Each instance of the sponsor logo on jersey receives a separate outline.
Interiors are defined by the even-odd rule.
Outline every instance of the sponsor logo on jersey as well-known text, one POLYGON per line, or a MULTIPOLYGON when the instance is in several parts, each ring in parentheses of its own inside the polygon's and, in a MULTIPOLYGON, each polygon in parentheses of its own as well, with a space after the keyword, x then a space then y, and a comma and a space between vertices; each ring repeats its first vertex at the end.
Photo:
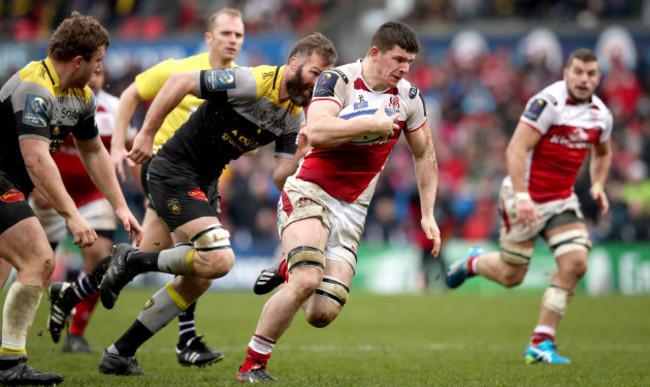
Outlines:
POLYGON ((269 71, 267 72, 263 72, 262 75, 263 79, 269 78, 269 77, 273 76, 274 72, 275 71, 269 71))
POLYGON ((24 194, 20 191, 16 189, 10 189, 10 190, 0 196, 0 200, 7 203, 21 201, 21 200, 25 200, 25 198, 24 194))
POLYGON ((180 203, 179 203, 178 199, 174 198, 172 198, 167 200, 167 205, 168 209, 171 213, 175 215, 179 215, 181 211, 180 203))
POLYGON ((199 187, 188 192, 191 197, 197 199, 208 201, 208 199, 206 195, 199 187))
POLYGON ((42 127, 46 127, 47 123, 47 114, 48 106, 46 101, 40 96, 30 93, 26 93, 25 106, 24 106, 22 122, 26 124, 31 126, 42 127))
POLYGON ((411 86, 409 92, 409 98, 414 100, 418 93, 418 89, 416 86, 412 85, 411 86))
POLYGON ((236 88, 236 80, 235 71, 232 69, 228 69, 226 70, 210 70, 205 73, 204 79, 207 89, 210 91, 224 90, 236 88))
POLYGON ((547 101, 541 98, 538 98, 532 102, 527 110, 523 116, 531 120, 536 121, 539 117, 542 112, 547 105, 547 101))
POLYGON ((590 138, 588 133, 584 129, 580 128, 573 128, 572 130, 564 135, 560 134, 555 134, 550 138, 550 143, 554 144, 558 144, 566 147, 572 149, 587 149, 590 145, 590 138))
POLYGON ((328 71, 322 73, 317 81, 315 89, 313 95, 315 97, 330 97, 334 95, 334 88, 339 78, 338 74, 328 71))

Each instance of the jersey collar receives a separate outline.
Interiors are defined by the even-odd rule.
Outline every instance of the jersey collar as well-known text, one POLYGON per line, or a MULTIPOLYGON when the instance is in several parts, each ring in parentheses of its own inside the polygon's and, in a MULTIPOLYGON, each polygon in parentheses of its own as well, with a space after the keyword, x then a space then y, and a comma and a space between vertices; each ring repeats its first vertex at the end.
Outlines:
POLYGON ((45 69, 52 82, 52 83, 55 88, 60 90, 60 81, 59 77, 51 60, 48 56, 42 62, 45 69))

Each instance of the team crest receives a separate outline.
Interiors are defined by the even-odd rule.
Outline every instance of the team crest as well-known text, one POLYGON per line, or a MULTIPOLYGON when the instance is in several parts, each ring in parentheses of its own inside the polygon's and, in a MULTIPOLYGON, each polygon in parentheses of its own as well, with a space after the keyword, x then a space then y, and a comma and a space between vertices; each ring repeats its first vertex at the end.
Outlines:
POLYGON ((200 188, 196 188, 188 192, 188 193, 192 198, 202 200, 208 201, 208 199, 206 195, 200 188))
POLYGON ((167 206, 169 211, 174 215, 179 215, 181 211, 181 208, 178 199, 174 198, 167 200, 167 206))
POLYGON ((25 198, 24 194, 20 191, 12 188, 8 191, 0 196, 0 200, 7 203, 21 201, 21 200, 25 200, 25 198))
POLYGON ((312 199, 309 197, 301 197, 298 202, 298 208, 303 208, 312 204, 312 199))

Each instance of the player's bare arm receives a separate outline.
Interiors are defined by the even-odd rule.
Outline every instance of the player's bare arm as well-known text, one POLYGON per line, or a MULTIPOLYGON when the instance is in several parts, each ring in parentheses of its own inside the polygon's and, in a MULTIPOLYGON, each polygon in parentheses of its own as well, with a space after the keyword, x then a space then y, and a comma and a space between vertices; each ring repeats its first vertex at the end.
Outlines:
POLYGON ((516 204, 517 218, 519 222, 523 222, 525 226, 533 227, 537 225, 540 217, 541 217, 529 195, 525 176, 526 170, 526 155, 528 151, 532 150, 541 138, 541 134, 531 126, 525 123, 520 121, 507 147, 506 154, 508 173, 511 178, 516 198, 516 204))
POLYGON ((441 240, 439 228, 433 214, 438 181, 438 165, 429 125, 426 122, 422 127, 417 130, 410 132, 405 132, 405 138, 410 149, 413 154, 415 173, 421 204, 421 214, 422 212, 421 226, 428 239, 433 241, 432 255, 437 257, 440 250, 441 240))
POLYGON ((111 158, 115 169, 122 181, 126 181, 126 177, 124 171, 124 161, 131 161, 126 157, 128 152, 126 146, 126 133, 128 129, 130 121, 137 106, 138 102, 142 100, 137 89, 137 85, 134 81, 124 90, 120 96, 117 113, 115 117, 115 126, 111 141, 111 158))
POLYGON ((308 138, 311 146, 321 148, 334 147, 349 142, 358 137, 368 135, 378 135, 385 139, 392 134, 398 127, 395 121, 398 117, 398 113, 388 117, 385 112, 386 104, 382 105, 372 117, 351 121, 338 118, 341 108, 337 103, 329 100, 318 100, 312 102, 309 109, 306 132, 308 138))
POLYGON ((590 191, 589 191, 592 198, 601 210, 600 215, 604 216, 608 210, 609 206, 608 198, 604 190, 604 186, 610 167, 612 159, 611 141, 609 138, 606 142, 599 144, 593 146, 591 156, 590 173, 592 184, 590 191))
POLYGON ((91 246, 97 238, 95 231, 79 213, 74 202, 67 192, 63 183, 58 169, 49 152, 49 142, 38 139, 28 139, 19 140, 20 147, 28 173, 35 186, 56 211, 66 220, 66 224, 73 238, 73 242, 83 247, 91 246))
POLYGON ((183 99, 186 95, 191 94, 196 95, 196 71, 188 72, 172 73, 164 85, 154 99, 147 113, 142 127, 135 139, 133 147, 127 155, 133 162, 141 164, 147 161, 152 157, 152 153, 154 137, 166 117, 183 99))
POLYGON ((115 210, 116 215, 119 221, 123 224, 124 228, 130 235, 130 240, 133 241, 134 237, 138 246, 142 238, 142 230, 139 224, 129 209, 118 182, 117 177, 113 170, 110 156, 102 143, 100 137, 94 139, 86 141, 79 140, 75 140, 75 144, 78 150, 82 162, 93 182, 111 204, 115 210))
POLYGON ((276 166, 273 176, 274 185, 280 190, 282 190, 287 178, 295 173, 298 167, 300 161, 308 152, 311 147, 310 146, 305 132, 305 126, 304 123, 297 137, 298 144, 298 148, 293 158, 287 158, 277 157, 275 158, 276 166))

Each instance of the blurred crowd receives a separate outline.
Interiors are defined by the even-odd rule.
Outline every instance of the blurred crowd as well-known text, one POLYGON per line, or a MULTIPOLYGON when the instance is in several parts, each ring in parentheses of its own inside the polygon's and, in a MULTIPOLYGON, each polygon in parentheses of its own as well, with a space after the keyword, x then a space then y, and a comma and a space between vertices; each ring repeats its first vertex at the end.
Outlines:
MULTIPOLYGON (((244 15, 246 30, 248 34, 285 32, 290 31, 301 34, 312 31, 324 17, 335 18, 352 5, 368 9, 389 5, 391 1, 361 0, 173 0, 158 1, 137 0, 0 0, 0 37, 12 37, 16 42, 48 37, 50 31, 74 10, 94 16, 122 38, 135 38, 156 39, 166 34, 201 33, 206 19, 214 10, 227 6, 240 9, 244 15)), ((603 18, 614 19, 618 18, 650 20, 650 4, 643 0, 414 0, 399 3, 392 1, 396 7, 408 7, 404 21, 412 23, 449 24, 482 19, 494 20, 512 18, 532 20, 576 21, 586 27, 593 26, 596 21, 603 18)))
MULTIPOLYGON (((515 49, 502 47, 485 50, 474 56, 448 54, 435 56, 425 45, 407 78, 418 86, 425 97, 440 168, 439 185, 435 215, 445 240, 460 238, 475 240, 495 238, 498 234, 497 196, 501 181, 506 174, 505 149, 528 99, 544 87, 562 77, 561 68, 551 65, 547 58, 525 59, 515 58, 515 49)), ((319 20, 335 8, 353 2, 349 0, 279 0, 221 1, 171 0, 163 2, 136 0, 58 0, 38 1, 2 1, 0 33, 19 41, 49 36, 51 28, 74 9, 96 16, 121 37, 136 36, 155 39, 172 31, 176 34, 187 32, 201 37, 204 17, 217 8, 232 6, 241 9, 245 16, 247 35, 290 29, 297 34, 311 31, 319 20)), ((588 194, 590 184, 587 167, 582 171, 576 187, 595 242, 602 240, 636 241, 650 239, 650 180, 647 175, 650 162, 650 68, 641 54, 633 67, 613 54, 597 92, 613 112, 615 125, 612 137, 614 156, 612 168, 606 189, 611 203, 610 212, 601 220, 588 194)), ((260 242, 277 243, 276 206, 279 195, 271 180, 274 163, 272 149, 266 148, 251 156, 241 157, 224 172, 220 185, 225 226, 233 235, 234 242, 244 247, 260 242)), ((415 25, 440 18, 450 21, 479 17, 497 17, 517 16, 525 18, 559 17, 576 18, 583 11, 599 17, 607 13, 616 17, 639 16, 646 1, 558 1, 416 0, 413 11, 404 18, 415 25)), ((367 222, 365 239, 374 242, 416 242, 426 250, 428 243, 419 229, 419 206, 411 154, 401 139, 393 152, 379 181, 367 222)), ((133 67, 118 79, 111 80, 109 92, 117 96, 142 69, 133 67)), ((148 104, 141 104, 133 119, 136 127, 142 122, 148 104)), ((142 200, 133 186, 127 186, 136 202, 142 200)))

